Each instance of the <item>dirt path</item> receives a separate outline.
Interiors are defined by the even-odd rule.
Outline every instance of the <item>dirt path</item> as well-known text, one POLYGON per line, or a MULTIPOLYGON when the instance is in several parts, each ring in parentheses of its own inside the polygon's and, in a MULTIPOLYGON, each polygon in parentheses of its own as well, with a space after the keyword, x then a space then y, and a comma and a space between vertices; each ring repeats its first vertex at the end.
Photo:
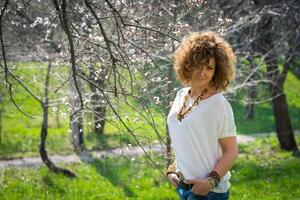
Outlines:
MULTIPOLYGON (((135 156, 144 154, 143 150, 139 147, 127 147, 125 148, 120 148, 108 150, 89 152, 85 152, 79 155, 74 154, 70 155, 63 156, 61 155, 57 155, 49 156, 52 161, 57 164, 69 163, 80 162, 90 162, 94 159, 102 159, 108 156, 122 156, 120 155, 129 156, 135 156)), ((4 160, 0 161, 0 170, 11 167, 18 168, 29 168, 38 167, 44 165, 42 162, 40 157, 34 157, 32 158, 27 158, 8 160, 4 160)), ((147 147, 144 147, 145 151, 151 154, 151 152, 160 152, 164 154, 165 150, 160 144, 154 144, 151 148, 147 147)), ((238 135, 237 138, 239 144, 245 144, 254 140, 256 136, 238 135)))

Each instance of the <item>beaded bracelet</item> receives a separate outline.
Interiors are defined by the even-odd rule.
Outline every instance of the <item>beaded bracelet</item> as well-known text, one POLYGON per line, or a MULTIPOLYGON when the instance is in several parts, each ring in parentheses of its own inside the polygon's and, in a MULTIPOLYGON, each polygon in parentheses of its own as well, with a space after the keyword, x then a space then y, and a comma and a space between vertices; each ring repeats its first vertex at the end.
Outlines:
POLYGON ((175 174, 179 177, 181 176, 177 173, 172 171, 173 172, 169 171, 171 172, 167 172, 166 175, 168 176, 170 174, 175 174))
POLYGON ((176 173, 176 161, 175 161, 168 167, 166 175, 168 176, 168 174, 174 173, 175 174, 178 176, 179 176, 178 173, 176 173))
POLYGON ((216 185, 216 182, 210 177, 208 177, 208 179, 213 189, 216 185))
POLYGON ((219 184, 220 180, 221 179, 219 175, 216 171, 212 171, 208 176, 209 177, 213 180, 210 182, 213 182, 212 185, 213 186, 215 187, 216 186, 219 184))

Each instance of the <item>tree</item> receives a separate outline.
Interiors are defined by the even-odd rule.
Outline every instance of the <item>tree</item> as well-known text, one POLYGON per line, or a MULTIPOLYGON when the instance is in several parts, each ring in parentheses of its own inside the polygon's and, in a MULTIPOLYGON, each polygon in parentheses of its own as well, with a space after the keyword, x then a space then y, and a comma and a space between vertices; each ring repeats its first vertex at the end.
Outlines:
POLYGON ((267 66, 267 80, 270 86, 272 100, 272 104, 275 121, 277 135, 280 143, 281 148, 289 151, 298 152, 298 150, 293 133, 288 111, 288 107, 283 87, 291 62, 299 52, 298 52, 300 41, 294 38, 299 38, 299 33, 296 31, 300 24, 300 20, 296 17, 299 9, 299 3, 295 1, 252 1, 255 3, 250 6, 251 13, 247 14, 233 25, 232 29, 233 33, 247 31, 247 34, 240 35, 241 38, 246 41, 250 41, 248 48, 252 55, 255 53, 261 56, 267 66), (284 56, 282 73, 280 73, 279 65, 280 57, 284 56))
POLYGON ((44 102, 43 100, 39 100, 43 110, 43 121, 41 131, 41 141, 39 151, 44 164, 52 171, 56 173, 61 173, 69 177, 75 177, 75 174, 72 172, 66 169, 63 169, 56 166, 49 158, 47 154, 46 147, 46 140, 48 131, 48 105, 49 107, 48 101, 49 103, 48 95, 50 72, 51 68, 51 64, 50 61, 47 67, 47 71, 45 85, 45 93, 44 102))

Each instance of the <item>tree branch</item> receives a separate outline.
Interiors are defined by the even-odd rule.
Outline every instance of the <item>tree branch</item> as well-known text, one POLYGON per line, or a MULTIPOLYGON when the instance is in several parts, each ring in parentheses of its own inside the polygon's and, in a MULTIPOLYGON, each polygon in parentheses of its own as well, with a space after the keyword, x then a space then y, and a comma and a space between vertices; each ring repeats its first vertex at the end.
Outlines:
POLYGON ((85 3, 88 8, 96 20, 99 27, 102 35, 106 44, 108 52, 109 53, 112 64, 112 66, 114 74, 114 81, 115 97, 119 96, 117 95, 116 78, 116 63, 117 59, 114 56, 111 49, 110 42, 102 25, 102 24, 95 11, 90 4, 89 0, 84 0, 85 3))
POLYGON ((8 69, 6 60, 6 56, 5 51, 3 38, 2 23, 3 16, 8 4, 9 0, 5 0, 5 2, 3 8, 1 9, 0 20, 0 37, 1 45, 3 60, 5 69, 5 73, 6 87, 9 83, 10 86, 10 83, 8 81, 8 69))

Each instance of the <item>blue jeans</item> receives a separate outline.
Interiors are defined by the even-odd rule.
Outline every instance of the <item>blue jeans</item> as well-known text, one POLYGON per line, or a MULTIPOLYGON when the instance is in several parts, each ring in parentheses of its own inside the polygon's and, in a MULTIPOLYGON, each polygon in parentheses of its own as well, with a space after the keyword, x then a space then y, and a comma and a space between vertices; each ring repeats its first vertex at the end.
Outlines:
POLYGON ((180 185, 176 188, 176 189, 179 196, 179 200, 228 200, 229 198, 229 189, 228 191, 224 193, 220 193, 212 192, 211 191, 206 195, 197 195, 191 192, 191 188, 185 189, 180 185))

